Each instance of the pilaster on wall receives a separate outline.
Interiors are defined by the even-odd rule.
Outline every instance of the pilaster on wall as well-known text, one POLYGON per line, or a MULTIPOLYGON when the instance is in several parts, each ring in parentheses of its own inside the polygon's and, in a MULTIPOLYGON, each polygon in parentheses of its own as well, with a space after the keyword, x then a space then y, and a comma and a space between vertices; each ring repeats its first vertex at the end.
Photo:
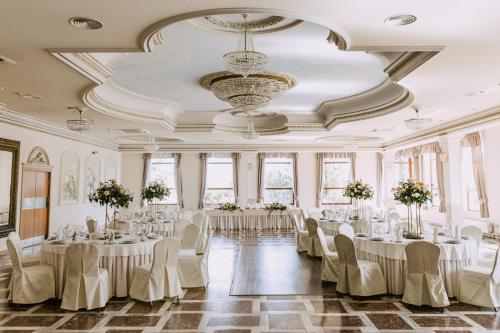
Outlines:
POLYGON ((394 152, 384 152, 383 163, 383 182, 382 186, 384 202, 383 201, 384 206, 388 208, 392 208, 396 207, 397 203, 394 199, 393 195, 389 195, 393 186, 394 178, 394 152))
POLYGON ((462 225, 464 222, 464 215, 463 206, 461 162, 462 159, 461 140, 463 136, 459 135, 447 135, 439 137, 439 143, 442 151, 443 167, 445 193, 446 215, 446 220, 447 224, 458 225, 462 225))

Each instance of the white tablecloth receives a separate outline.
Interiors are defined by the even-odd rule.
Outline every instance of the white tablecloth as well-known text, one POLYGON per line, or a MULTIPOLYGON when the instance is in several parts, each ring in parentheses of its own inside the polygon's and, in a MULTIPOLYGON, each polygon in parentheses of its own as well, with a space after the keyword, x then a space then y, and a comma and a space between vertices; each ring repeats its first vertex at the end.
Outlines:
POLYGON ((153 223, 152 226, 152 232, 155 234, 160 235, 164 237, 171 237, 173 236, 174 228, 174 222, 166 222, 164 223, 153 223))
MULTIPOLYGON (((366 238, 355 237, 354 240, 358 259, 362 259, 374 261, 379 263, 383 272, 386 282, 388 293, 398 295, 404 294, 406 271, 406 261, 405 246, 411 240, 403 240, 403 243, 396 243, 389 240, 395 236, 386 237, 387 241, 371 241, 366 238)), ((458 295, 459 277, 461 268, 472 264, 478 255, 476 245, 474 240, 463 240, 461 244, 452 244, 444 243, 436 244, 441 248, 440 261, 440 269, 446 290, 449 297, 454 297, 458 295)))
MULTIPOLYGON (((110 277, 110 296, 124 297, 128 296, 128 291, 132 282, 135 267, 152 262, 154 244, 159 240, 148 240, 132 244, 115 244, 109 245, 99 244, 97 245, 100 250, 100 266, 107 269, 110 277)), ((56 245, 45 241, 42 245, 41 263, 51 265, 55 268, 56 294, 58 298, 62 298, 65 280, 65 252, 68 245, 56 245)))
POLYGON ((237 211, 233 212, 221 210, 207 210, 207 214, 209 217, 210 224, 213 229, 223 230, 246 229, 252 229, 256 230, 267 229, 277 230, 282 229, 291 229, 295 227, 289 216, 290 213, 295 213, 299 218, 303 212, 299 209, 293 209, 285 211, 274 211, 270 212, 264 209, 245 209, 242 211, 237 211))
POLYGON ((319 219, 318 222, 319 227, 321 227, 323 231, 326 235, 329 235, 334 236, 338 234, 338 227, 344 222, 331 221, 323 219, 319 219))

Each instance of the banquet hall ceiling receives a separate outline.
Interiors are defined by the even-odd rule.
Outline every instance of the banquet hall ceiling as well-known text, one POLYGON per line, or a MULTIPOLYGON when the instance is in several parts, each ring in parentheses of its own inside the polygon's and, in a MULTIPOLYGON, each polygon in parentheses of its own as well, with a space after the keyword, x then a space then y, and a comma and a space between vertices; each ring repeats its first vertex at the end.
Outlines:
POLYGON ((332 147, 343 144, 345 136, 367 138, 361 147, 379 147, 430 132, 434 129, 415 134, 404 127, 403 121, 414 116, 409 105, 422 105, 421 115, 433 119, 431 126, 445 132, 449 126, 459 127, 464 118, 479 122, 480 117, 496 118, 500 99, 500 42, 497 37, 500 30, 495 14, 500 10, 499 2, 442 1, 437 3, 381 1, 374 3, 332 0, 292 1, 239 1, 236 9, 234 2, 221 0, 180 2, 122 0, 119 7, 111 0, 72 2, 56 0, 7 0, 3 3, 0 24, 0 54, 16 62, 0 66, 0 119, 66 135, 65 121, 76 117, 68 106, 90 106, 86 116, 95 120, 95 128, 76 137, 103 145, 140 150, 145 135, 156 136, 163 147, 193 147, 204 145, 223 148, 232 146, 251 147, 257 145, 288 146, 292 145, 332 147), (243 140, 236 129, 245 127, 245 120, 222 117, 219 111, 230 107, 199 86, 200 77, 224 69, 221 55, 236 48, 237 35, 213 27, 202 18, 209 14, 216 18, 234 18, 244 11, 256 19, 277 16, 285 17, 277 29, 254 35, 255 48, 269 56, 268 69, 287 73, 297 78, 297 86, 271 103, 267 109, 279 115, 255 125, 265 133, 256 141, 243 140), (74 16, 92 17, 104 23, 104 29, 93 31, 74 29, 67 21, 74 16), (400 27, 384 24, 384 18, 399 13, 409 13, 418 17, 414 24, 400 27), (399 68, 393 62, 405 54, 425 54, 414 64, 409 56, 399 68), (120 129, 146 130, 150 134, 126 135, 120 129), (327 41, 331 29, 340 40, 327 41), (396 73, 406 73, 399 77, 389 70, 392 64, 396 73))

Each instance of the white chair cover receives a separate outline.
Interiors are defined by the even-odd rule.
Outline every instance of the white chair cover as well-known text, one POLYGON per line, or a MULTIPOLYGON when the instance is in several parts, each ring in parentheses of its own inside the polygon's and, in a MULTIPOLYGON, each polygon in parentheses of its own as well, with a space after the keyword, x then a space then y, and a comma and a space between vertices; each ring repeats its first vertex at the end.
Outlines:
POLYGON ((20 238, 17 232, 12 232, 8 234, 8 239, 10 239, 15 247, 16 247, 16 250, 19 255, 21 259, 21 263, 23 267, 27 267, 37 265, 41 264, 40 263, 40 258, 38 257, 30 257, 28 258, 23 255, 22 247, 20 238))
POLYGON ((407 260, 407 272, 405 290, 402 300, 406 303, 420 306, 427 305, 434 307, 443 307, 449 305, 449 301, 439 269, 440 247, 431 243, 423 241, 418 241, 408 244, 405 249, 407 260))
POLYGON ((399 224, 400 220, 400 216, 398 212, 394 209, 392 207, 392 210, 388 210, 387 216, 388 230, 389 233, 395 230, 396 225, 399 224))
POLYGON ((94 219, 87 217, 86 223, 87 229, 90 235, 97 231, 98 224, 97 223, 94 219))
POLYGON ((197 212, 193 217, 193 223, 197 225, 200 229, 200 230, 202 229, 205 216, 205 214, 201 212, 197 212))
POLYGON ((307 218, 305 221, 306 228, 309 236, 308 255, 316 257, 320 257, 322 256, 321 245, 318 238, 317 234, 318 222, 313 218, 307 218))
POLYGON ((329 250, 326 241, 325 236, 321 228, 317 228, 317 232, 320 242, 322 250, 322 275, 321 280, 324 281, 337 282, 338 278, 337 273, 339 260, 338 262, 338 254, 335 252, 329 250))
POLYGON ((184 219, 189 221, 191 222, 193 218, 194 212, 192 210, 188 209, 184 210, 180 213, 180 219, 184 219))
POLYGON ((181 239, 182 239, 184 231, 184 228, 191 223, 189 220, 183 219, 178 219, 174 224, 174 238, 181 239))
POLYGON ((10 291, 9 296, 9 300, 14 303, 21 304, 30 304, 39 303, 51 298, 55 298, 55 277, 54 268, 49 265, 38 265, 26 267, 23 267, 20 254, 17 249, 12 240, 8 238, 6 242, 9 255, 12 262, 12 275, 9 287, 10 291))
POLYGON ((461 235, 464 236, 468 236, 472 238, 476 242, 477 246, 477 250, 479 251, 481 245, 483 233, 481 229, 475 226, 471 225, 467 226, 466 226, 461 229, 461 235))
POLYGON ((210 231, 206 245, 203 254, 199 255, 185 254, 179 254, 177 269, 181 286, 185 288, 206 287, 209 283, 208 268, 208 258, 213 231, 210 231))
POLYGON ((99 249, 93 245, 85 243, 80 243, 69 246, 66 250, 65 254, 66 270, 66 278, 61 308, 75 311, 81 308, 91 309, 104 307, 108 301, 110 296, 109 285, 109 277, 107 269, 99 268, 100 254, 99 249))
POLYGON ((462 269, 460 277, 459 301, 462 302, 484 307, 493 307, 497 308, 500 304, 500 257, 499 259, 500 246, 496 253, 494 263, 492 269, 484 266, 469 266, 462 269))
POLYGON ((354 230, 352 226, 350 224, 346 223, 342 223, 338 228, 338 234, 342 234, 352 238, 354 237, 354 230))
POLYGON ((296 230, 297 234, 296 245, 297 243, 297 251, 300 252, 308 251, 310 242, 311 242, 311 239, 308 232, 302 229, 299 221, 297 216, 294 212, 292 216, 296 230))
POLYGON ((200 229, 196 224, 192 223, 185 226, 182 239, 181 245, 181 249, 190 249, 195 250, 200 234, 200 229))
POLYGON ((177 268, 179 252, 181 246, 180 241, 172 238, 166 238, 169 240, 167 257, 165 269, 166 269, 165 279, 164 294, 165 297, 177 297, 183 294, 179 280, 177 268))
POLYGON ((386 293, 386 283, 380 267, 378 263, 364 260, 357 260, 353 240, 345 235, 337 234, 334 239, 339 259, 338 280, 336 290, 341 293, 348 293, 355 296, 370 296, 386 293))
POLYGON ((351 226, 352 226, 355 233, 368 233, 369 229, 368 231, 369 226, 367 221, 363 219, 359 219, 351 222, 351 226))

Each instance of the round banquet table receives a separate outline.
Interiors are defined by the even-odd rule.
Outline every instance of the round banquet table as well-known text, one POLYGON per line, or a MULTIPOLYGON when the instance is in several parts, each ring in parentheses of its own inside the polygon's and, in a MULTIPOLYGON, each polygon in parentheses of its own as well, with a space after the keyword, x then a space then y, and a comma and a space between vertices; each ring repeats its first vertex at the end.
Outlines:
POLYGON ((174 222, 159 222, 157 223, 152 223, 152 232, 155 234, 165 237, 171 237, 173 236, 174 228, 174 222))
MULTIPOLYGON (((150 239, 131 244, 105 244, 101 241, 87 241, 98 244, 94 244, 100 249, 100 267, 107 269, 110 277, 110 296, 124 297, 128 296, 128 291, 132 282, 135 267, 152 262, 154 245, 159 239, 150 239)), ((49 241, 42 243, 41 264, 48 264, 53 266, 55 270, 56 297, 62 298, 65 280, 65 252, 69 245, 61 244, 53 244, 49 241)))
MULTIPOLYGON (((383 235, 385 241, 373 241, 363 237, 354 237, 354 242, 358 259, 374 261, 379 263, 386 281, 387 292, 391 294, 400 295, 404 293, 407 268, 406 265, 406 260, 405 245, 413 241, 404 239, 402 243, 398 243, 394 242, 395 236, 383 235)), ((471 239, 469 240, 464 240, 459 244, 441 243, 437 244, 441 250, 439 264, 441 273, 447 293, 449 297, 454 297, 458 295, 460 268, 473 264, 478 255, 475 241, 471 239)))

